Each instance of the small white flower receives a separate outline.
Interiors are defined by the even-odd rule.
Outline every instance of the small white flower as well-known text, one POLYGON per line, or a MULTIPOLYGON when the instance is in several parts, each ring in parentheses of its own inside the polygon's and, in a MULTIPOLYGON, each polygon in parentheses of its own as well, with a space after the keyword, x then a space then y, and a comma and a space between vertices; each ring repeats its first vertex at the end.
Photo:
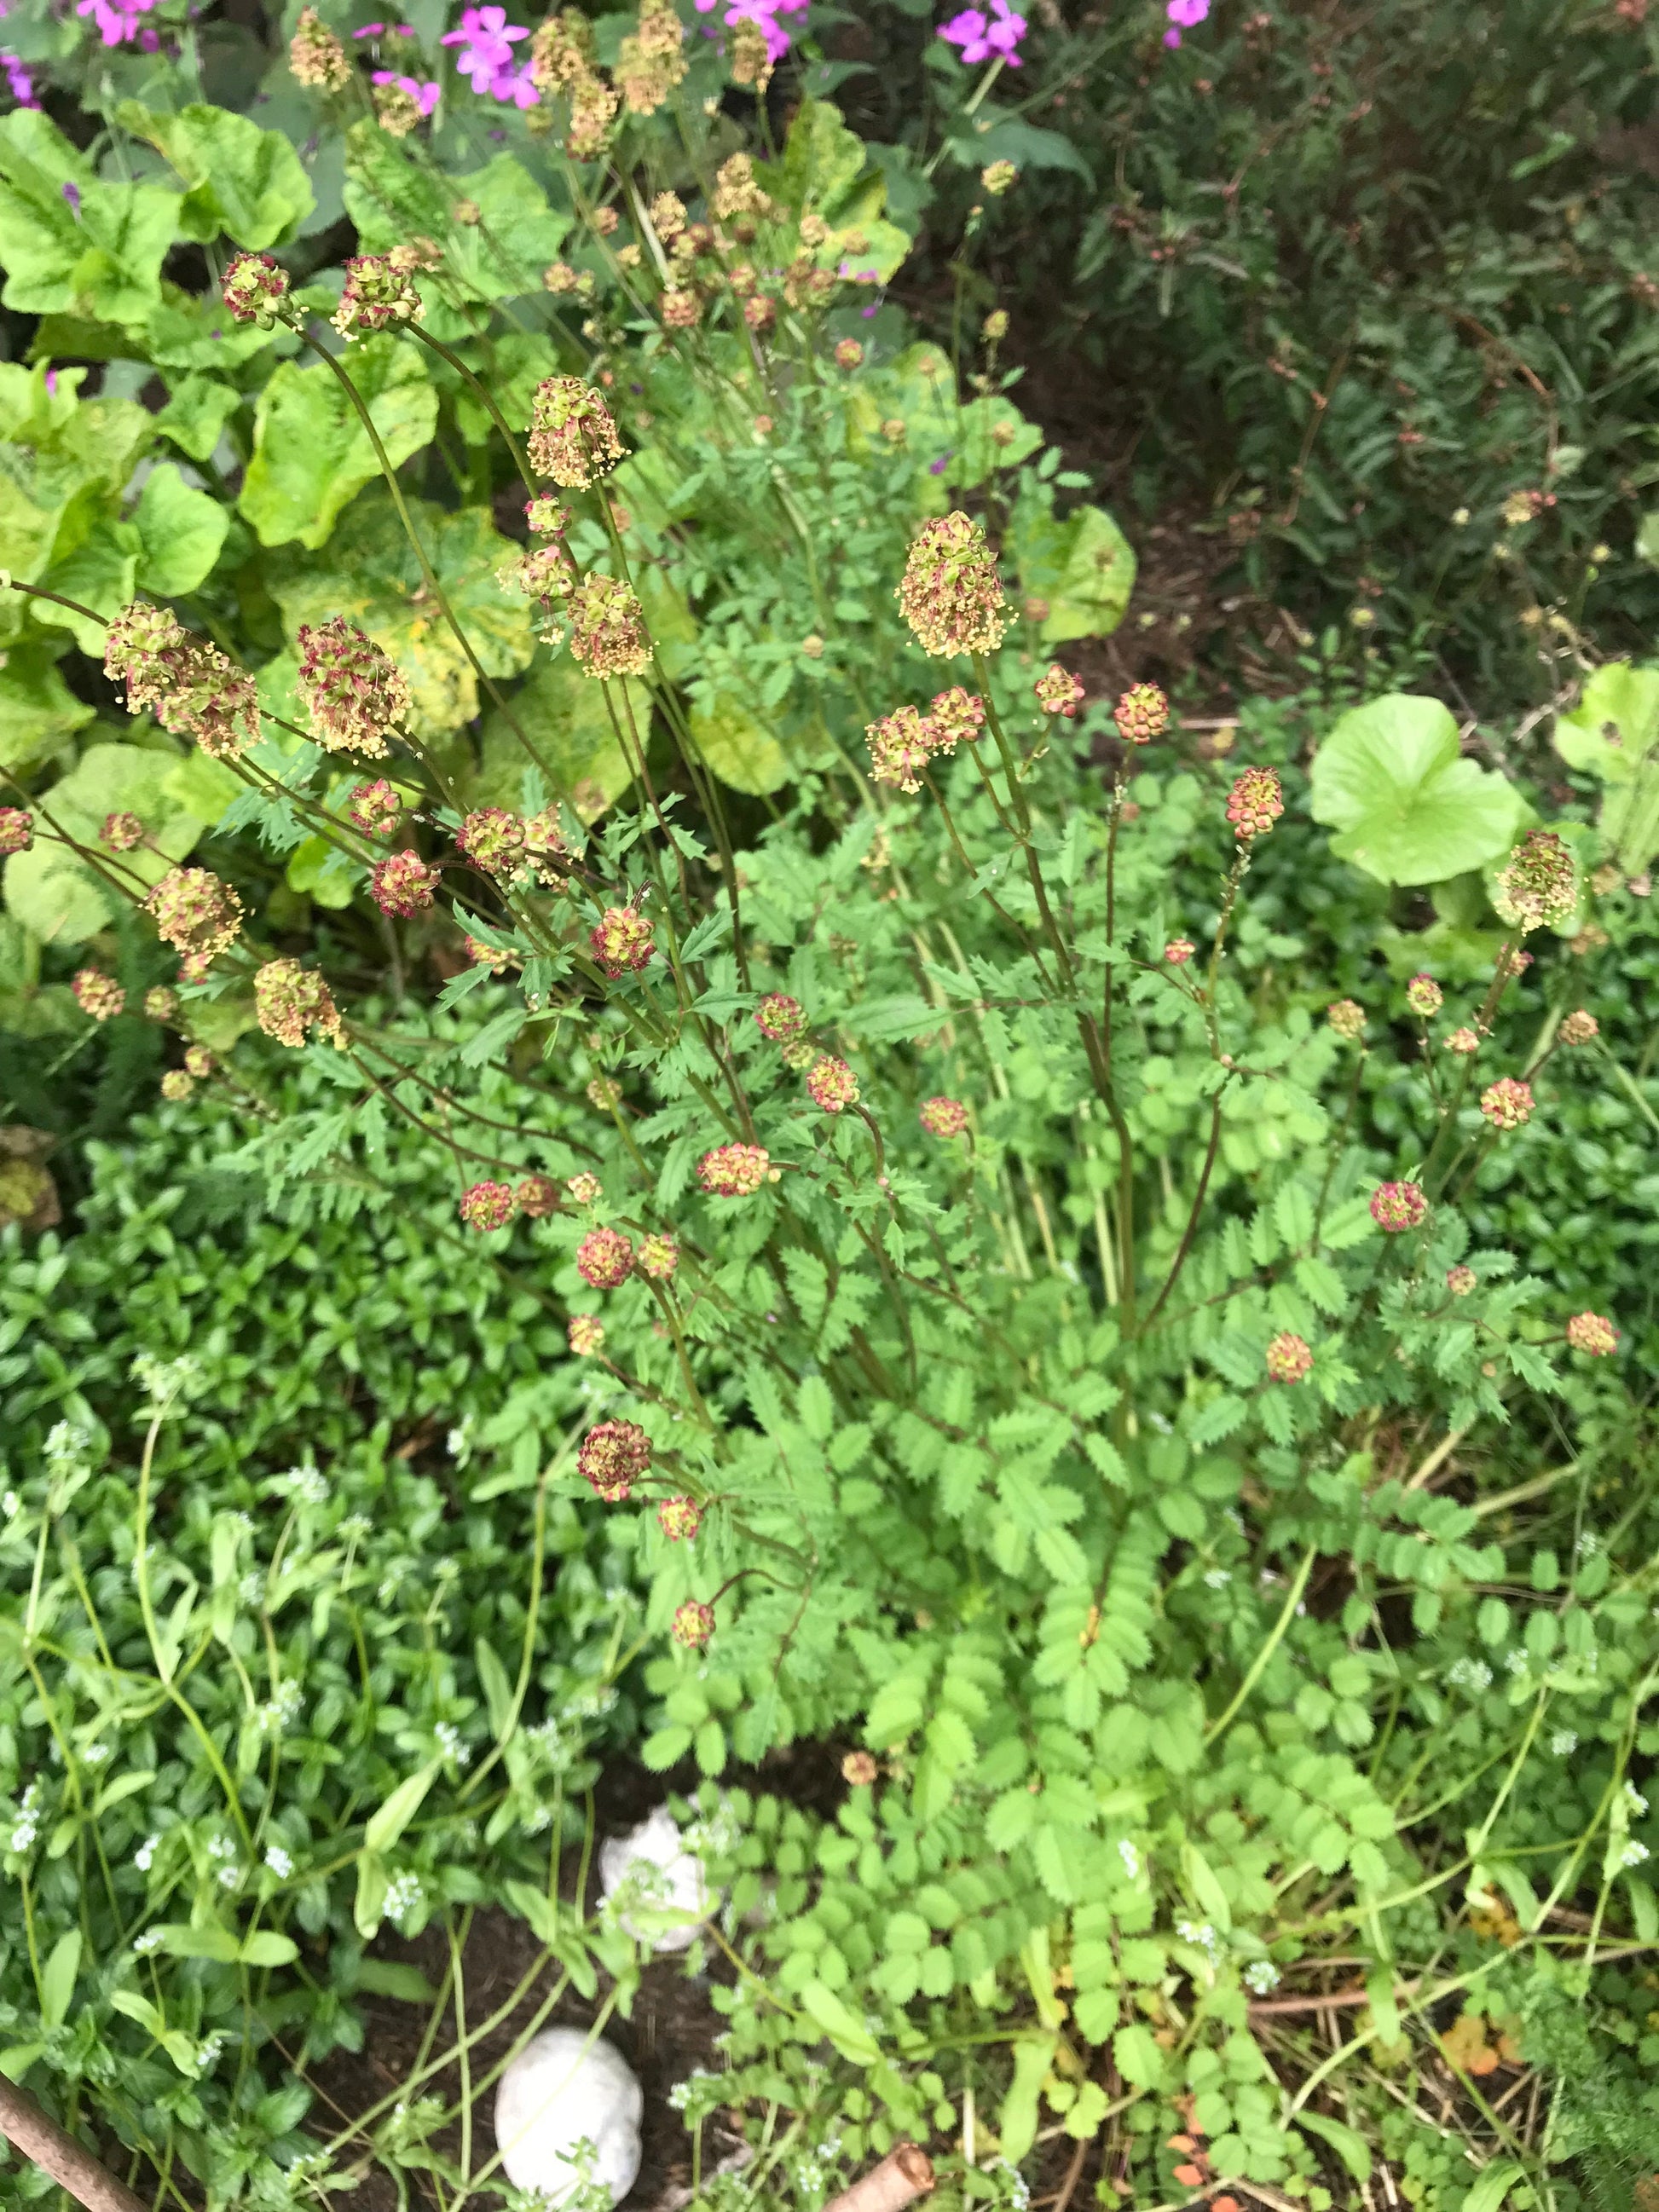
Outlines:
POLYGON ((1626 1869, 1633 1868, 1645 1862, 1650 1855, 1648 1846, 1635 1838, 1628 1838, 1622 1847, 1620 1862, 1621 1867, 1626 1869))
POLYGON ((1248 1964, 1243 1970, 1243 1979, 1251 1990, 1259 1996, 1264 1996, 1279 1984, 1281 1978, 1278 1970, 1268 1960, 1256 1960, 1248 1964))
POLYGON ((153 1927, 144 1930, 133 1942, 132 1951, 138 1955, 149 1955, 160 1948, 162 1940, 162 1934, 160 1927, 153 1927))
POLYGON ((1528 1671, 1530 1662, 1528 1656, 1524 1650, 1517 1648, 1510 1651, 1506 1656, 1504 1664, 1507 1671, 1511 1676, 1518 1676, 1528 1671))
POLYGON ((198 2073, 204 2074, 210 2070, 228 2039, 222 2033, 216 2033, 204 2039, 198 2047, 196 2056, 196 2064, 198 2073))
POLYGON ((401 1924, 418 1906, 423 1898, 423 1888, 418 1876, 411 1872, 404 1872, 393 1876, 388 1884, 384 1907, 386 1917, 401 1924))
POLYGON ((463 1741, 456 1726, 449 1722, 440 1722, 434 1725, 434 1734, 442 1754, 459 1766, 464 1766, 470 1762, 471 1751, 463 1741))
POLYGON ((293 1468, 277 1480, 279 1486, 286 1489, 296 1503, 303 1506, 318 1506, 325 1503, 328 1497, 328 1486, 325 1478, 313 1465, 293 1468))
POLYGON ((41 1808, 41 1786, 38 1780, 31 1782, 20 1802, 17 1818, 11 1832, 9 1848, 13 1852, 21 1852, 30 1849, 38 1836, 40 1814, 41 1808))
POLYGON ((1456 1661, 1448 1670, 1447 1680, 1453 1686, 1467 1690, 1474 1695, 1482 1692, 1491 1686, 1492 1676, 1491 1668, 1482 1661, 1466 1656, 1456 1661))
POLYGON ((1549 1748, 1553 1756, 1568 1757, 1577 1749, 1579 1739, 1574 1730, 1564 1729, 1553 1732, 1549 1741, 1549 1748))
POLYGON ((1627 1780, 1624 1785, 1626 1799, 1632 1812, 1638 1817, 1646 1814, 1649 1808, 1648 1800, 1627 1780))
POLYGON ((1203 1580, 1208 1588, 1218 1590, 1228 1585, 1232 1578, 1230 1571, 1218 1567, 1211 1569, 1204 1574, 1203 1580))
POLYGON ((1577 1537, 1575 1546, 1576 1554, 1582 1559, 1595 1555, 1601 1548, 1600 1537, 1595 1533, 1586 1529, 1577 1537))
POLYGON ((294 1863, 291 1855, 281 1844, 272 1844, 265 1850, 264 1863, 267 1869, 282 1880, 287 1880, 293 1874, 294 1863))
POLYGON ((1117 1846, 1120 1856, 1127 1874, 1131 1880, 1139 1879, 1141 1870, 1141 1862, 1139 1855, 1133 1843, 1127 1838, 1121 1838, 1117 1846))
POLYGON ((112 1746, 104 1742, 95 1742, 87 1746, 81 1754, 84 1764, 90 1765, 98 1765, 107 1760, 112 1754, 112 1746))
POLYGON ((21 1499, 15 1491, 9 1489, 0 1498, 0 1513, 7 1521, 15 1518, 21 1508, 21 1499))
POLYGON ((159 1834, 152 1833, 147 1837, 135 1853, 133 1863, 136 1869, 142 1872, 148 1872, 152 1865, 160 1838, 159 1834))
POLYGON ((67 1421, 60 1421, 48 1432, 43 1452, 51 1473, 59 1473, 68 1467, 84 1464, 89 1457, 92 1440, 88 1431, 67 1421))

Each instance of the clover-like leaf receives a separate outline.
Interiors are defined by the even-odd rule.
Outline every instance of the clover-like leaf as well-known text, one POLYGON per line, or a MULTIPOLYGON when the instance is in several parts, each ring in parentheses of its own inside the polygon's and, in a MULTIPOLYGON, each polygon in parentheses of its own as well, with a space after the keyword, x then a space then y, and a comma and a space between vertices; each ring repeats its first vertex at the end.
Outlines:
POLYGON ((1386 884, 1418 884, 1437 882, 1477 867, 1510 848, 1527 813, 1525 800, 1503 777, 1461 756, 1456 722, 1440 701, 1392 693, 1343 714, 1320 746, 1311 770, 1311 811, 1316 819, 1337 830, 1332 851, 1386 884))

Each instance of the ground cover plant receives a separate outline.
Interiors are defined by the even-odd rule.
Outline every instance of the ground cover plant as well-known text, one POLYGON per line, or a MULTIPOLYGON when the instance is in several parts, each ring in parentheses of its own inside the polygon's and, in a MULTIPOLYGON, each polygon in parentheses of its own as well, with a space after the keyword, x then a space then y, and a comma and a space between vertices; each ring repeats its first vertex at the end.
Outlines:
POLYGON ((195 100, 106 115, 108 176, 33 110, 5 126, 40 254, 7 303, 41 318, 34 364, 8 363, 9 589, 10 777, 7 1016, 52 1058, 92 1037, 165 1073, 136 1146, 9 1170, 7 1589, 5 2064, 169 2201, 317 2202, 380 2174, 437 2203, 505 2188, 483 2112, 498 2069, 460 1965, 477 1907, 511 1913, 536 1947, 516 1997, 540 2019, 575 1992, 603 2025, 634 2002, 652 1921, 588 1899, 594 1768, 629 1741, 676 1796, 721 1902, 690 1953, 725 2031, 678 2099, 695 2134, 735 2125, 750 2156, 693 2183, 706 2202, 817 2201, 902 2135, 927 2141, 951 2203, 1015 2202, 1058 2154, 1050 2194, 1108 2203, 1630 2204, 1651 2162, 1653 1476, 1637 1352, 1653 1339, 1640 1170, 1654 1103, 1633 990, 1647 975, 1659 677, 1613 663, 1548 726, 1554 797, 1495 738, 1477 757, 1446 706, 1310 653, 1304 694, 1188 732, 1155 684, 1092 697, 1073 664, 1133 604, 1129 545, 1002 385, 998 323, 930 345, 879 295, 907 252, 903 189, 821 98, 744 146, 729 116, 781 55, 649 8, 625 26, 560 15, 479 75, 515 150, 448 169, 447 81, 356 68, 327 25, 295 21, 287 100, 307 75, 362 252, 292 251, 315 186, 248 118, 195 100), (322 2062, 358 2039, 367 1996, 427 2008, 407 2087, 334 2127, 322 2062), (798 1802, 762 1762, 827 1743, 842 1760, 839 1805, 798 1802), (208 294, 162 274, 181 237, 221 264, 208 294), (134 465, 198 413, 200 466, 134 465), (124 271, 77 227, 107 222, 152 257, 124 271), (82 1231, 35 1242, 59 1174, 82 1231))

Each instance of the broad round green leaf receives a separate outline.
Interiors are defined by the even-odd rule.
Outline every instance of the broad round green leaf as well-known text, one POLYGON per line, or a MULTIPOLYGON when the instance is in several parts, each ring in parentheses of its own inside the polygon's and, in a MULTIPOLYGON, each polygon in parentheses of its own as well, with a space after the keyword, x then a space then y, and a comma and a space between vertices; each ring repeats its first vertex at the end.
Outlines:
POLYGON ((180 598, 196 590, 212 569, 225 540, 230 518, 228 509, 203 491, 187 485, 175 464, 163 462, 153 468, 146 478, 133 519, 142 544, 137 580, 143 590, 159 598, 180 598))
POLYGON ((1316 819, 1337 830, 1332 850, 1384 883, 1417 884, 1437 882, 1478 866, 1511 847, 1527 811, 1523 799, 1503 777, 1461 756, 1456 723, 1443 704, 1431 698, 1394 693, 1349 711, 1340 718, 1316 755, 1311 775, 1311 810, 1316 819))
MULTIPOLYGON (((349 395, 328 365, 319 361, 307 368, 283 361, 274 371, 256 406, 253 451, 238 504, 264 545, 275 546, 296 540, 313 550, 325 544, 343 508, 381 471, 379 459, 349 395)), ((438 401, 422 357, 414 343, 385 332, 349 349, 343 362, 394 469, 430 441, 435 426, 438 401)), ((402 536, 394 514, 391 525, 402 536)))
MULTIPOLYGON (((169 792, 169 782, 182 762, 177 751, 115 744, 89 745, 76 768, 44 794, 40 806, 77 845, 97 851, 99 828, 109 812, 129 811, 138 815, 161 850, 143 847, 122 856, 120 863, 137 893, 158 880, 172 862, 185 859, 202 835, 203 824, 169 792)), ((123 902, 120 892, 70 848, 42 836, 30 850, 9 857, 5 865, 4 896, 8 911, 41 941, 77 944, 110 925, 123 902)))
POLYGON ((1556 719, 1553 739, 1556 750, 1570 766, 1612 783, 1628 783, 1652 751, 1659 733, 1659 669, 1637 666, 1627 661, 1616 661, 1600 667, 1588 681, 1577 707, 1556 719))

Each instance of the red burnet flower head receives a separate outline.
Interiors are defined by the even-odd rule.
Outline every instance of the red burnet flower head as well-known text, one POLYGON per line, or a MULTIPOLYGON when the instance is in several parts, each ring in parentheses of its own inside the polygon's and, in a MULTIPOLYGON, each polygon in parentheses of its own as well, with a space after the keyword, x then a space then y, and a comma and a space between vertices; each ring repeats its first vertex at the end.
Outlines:
POLYGON ((1503 921, 1524 932, 1566 921, 1576 909, 1577 892, 1571 849, 1557 833, 1538 830, 1527 832, 1493 881, 1492 903, 1503 921))
POLYGON ((934 696, 926 719, 930 750, 950 755, 958 743, 975 741, 983 727, 986 712, 983 699, 960 685, 952 685, 934 696))
POLYGON ((602 1194, 603 1186, 599 1177, 584 1170, 568 1179, 566 1185, 567 1193, 573 1203, 580 1206, 594 1205, 602 1194))
POLYGON ((1185 965, 1192 960, 1196 950, 1194 942, 1178 937, 1166 944, 1163 955, 1164 961, 1168 964, 1177 967, 1185 965))
POLYGON ((643 1429, 624 1419, 611 1419, 599 1425, 586 1435, 576 1454, 578 1472, 605 1502, 625 1502, 635 1483, 651 1469, 653 1454, 650 1442, 643 1429))
POLYGON ((460 1198, 459 1208, 461 1219, 467 1226, 483 1233, 506 1227, 514 1218, 516 1204, 514 1187, 499 1181, 483 1181, 470 1188, 460 1198))
POLYGON ((304 1046, 308 1030, 341 1043, 343 1025, 326 980, 318 972, 303 969, 296 958, 283 957, 262 964, 252 979, 256 1018, 262 1032, 292 1048, 304 1046))
POLYGON ((399 324, 417 322, 424 319, 425 307, 410 272, 392 255, 362 255, 348 258, 339 306, 332 319, 335 329, 349 338, 368 336, 399 324))
POLYGON ((1067 719, 1074 718, 1086 695, 1082 682, 1058 664, 1051 664, 1048 670, 1034 684, 1035 696, 1046 713, 1059 714, 1067 719))
POLYGON ((290 289, 290 277, 268 252, 242 252, 234 254, 227 267, 222 287, 222 303, 234 320, 270 329, 281 317, 290 289))
POLYGON ((1419 972, 1412 978, 1405 989, 1408 1006, 1413 1013, 1425 1019, 1431 1018, 1443 1005, 1443 994, 1438 983, 1425 972, 1419 972))
POLYGON ((689 329, 696 326, 702 318, 702 302, 697 291, 671 286, 663 291, 659 301, 659 313, 664 327, 670 329, 689 329))
POLYGON ((969 1121, 968 1109, 962 1102, 940 1095, 926 1099, 918 1109, 918 1117, 923 1129, 931 1135, 940 1139, 949 1139, 959 1136, 966 1130, 969 1121))
POLYGON ((357 786, 349 793, 346 805, 347 819, 364 835, 379 838, 391 836, 398 825, 403 811, 402 797, 394 787, 384 778, 357 786))
POLYGON ((605 975, 614 979, 646 968, 653 954, 654 924, 632 904, 606 908, 599 925, 590 933, 589 947, 592 956, 605 975))
POLYGON ((1481 1093, 1480 1111, 1495 1130, 1510 1131, 1525 1125, 1534 1109, 1534 1097, 1529 1084, 1507 1076, 1498 1080, 1481 1093))
POLYGON ((300 624, 296 635, 299 665, 294 696, 309 718, 312 736, 329 752, 356 752, 373 759, 387 755, 386 733, 407 717, 413 700, 410 685, 394 660, 358 627, 337 615, 319 625, 300 624))
POLYGON ((125 1002, 125 994, 122 986, 112 978, 93 967, 77 971, 71 980, 70 988, 82 1012, 99 1023, 108 1021, 123 1012, 125 1002))
POLYGON ((529 459, 536 471, 567 489, 586 489, 617 465, 624 452, 608 405, 598 392, 575 376, 560 375, 544 380, 535 392, 528 445, 529 459))
POLYGON ((1572 1316, 1567 1322, 1565 1333, 1568 1344, 1574 1350, 1593 1357, 1608 1357, 1617 1349, 1619 1332, 1609 1319, 1588 1310, 1572 1316))
POLYGON ((1599 1035, 1599 1024, 1595 1018, 1586 1010, 1579 1009, 1566 1015, 1560 1024, 1559 1033, 1562 1045, 1574 1048, 1584 1046, 1592 1042, 1599 1035))
POLYGON ((1373 1218, 1385 1233, 1395 1234, 1415 1229, 1421 1224, 1427 1213, 1427 1198, 1419 1185, 1411 1181, 1389 1181, 1379 1185, 1371 1196, 1369 1207, 1373 1218))
POLYGON ((562 535, 568 527, 571 519, 570 509, 550 492, 534 494, 525 504, 524 510, 529 529, 539 537, 556 537, 562 535))
POLYGON ((770 993, 762 997, 755 1011, 754 1020, 763 1035, 771 1042, 782 1043, 803 1033, 807 1025, 807 1016, 799 1001, 786 994, 770 993))
POLYGON ((144 902, 161 939, 184 955, 207 963, 234 942, 241 929, 245 908, 236 893, 207 870, 175 866, 159 880, 144 902))
POLYGON ((1304 1381, 1314 1364, 1311 1349, 1301 1336, 1292 1332, 1283 1332, 1273 1338, 1266 1348, 1265 1359, 1267 1374, 1273 1382, 1285 1384, 1295 1384, 1304 1381))
POLYGON ((633 1271, 635 1261, 634 1247, 623 1233, 605 1227, 591 1231, 578 1244, 575 1261, 578 1271, 591 1287, 601 1290, 615 1289, 623 1283, 633 1271))
POLYGON ((865 348, 857 339, 848 337, 838 341, 834 350, 834 356, 836 365, 844 371, 851 371, 860 366, 865 357, 865 348))
POLYGON ((866 726, 866 735, 872 762, 871 778, 875 781, 890 783, 908 794, 919 791, 935 744, 934 726, 913 705, 905 705, 866 726))
POLYGON ((121 853, 131 850, 143 842, 146 831, 140 816, 130 811, 115 811, 105 817, 99 832, 100 842, 112 851, 121 853))
POLYGON ((856 1078, 848 1064, 833 1055, 823 1054, 816 1060, 807 1073, 805 1082, 811 1098, 825 1112, 835 1115, 858 1102, 860 1093, 856 1078))
POLYGON ((903 577, 895 592, 911 631, 924 651, 936 656, 994 652, 1001 643, 1008 618, 995 561, 980 525, 958 509, 924 523, 910 549, 903 577))
POLYGON ((570 652, 585 675, 596 680, 645 674, 653 664, 653 650, 646 626, 642 605, 630 585, 597 570, 579 580, 569 591, 566 607, 571 625, 570 652))
POLYGON ((213 1055, 207 1048, 199 1044, 193 1044, 187 1047, 184 1055, 185 1070, 196 1080, 204 1080, 213 1073, 215 1063, 213 1055))
POLYGON ((510 873, 525 850, 525 830, 521 818, 498 806, 487 806, 467 813, 456 833, 459 849, 480 869, 494 876, 510 873))
POLYGON ((744 1144, 727 1144, 713 1149, 698 1160, 696 1172, 700 1187, 708 1194, 743 1198, 755 1194, 775 1174, 765 1148, 744 1144))
POLYGON ((701 1510, 696 1501, 690 1496, 679 1495, 664 1500, 658 1505, 657 1516, 662 1533, 672 1541, 694 1540, 701 1525, 701 1510))
POLYGON ((289 67, 297 82, 307 87, 329 92, 340 92, 350 82, 353 71, 342 43, 319 17, 314 9, 308 7, 301 11, 289 48, 289 67))
POLYGON ((143 1014, 150 1020, 161 1024, 170 1023, 178 1013, 179 1003, 179 994, 169 987, 157 986, 147 990, 143 1003, 143 1014))
POLYGON ((512 950, 491 945, 471 934, 465 936, 465 948, 470 960, 476 965, 487 966, 498 974, 504 973, 515 963, 516 956, 512 950))
POLYGON ((559 1203, 558 1186, 551 1177, 538 1173, 525 1176, 516 1187, 515 1200, 518 1212, 531 1220, 547 1218, 556 1210, 559 1203))
POLYGON ((1473 1055, 1480 1051, 1481 1039, 1474 1030, 1467 1026, 1460 1026, 1447 1036, 1443 1041, 1443 1048, 1460 1056, 1473 1055))
POLYGON ((374 866, 371 879, 371 894, 384 914, 407 919, 433 907, 434 890, 441 878, 441 870, 423 860, 413 849, 405 849, 388 856, 374 866))
POLYGON ((680 1257, 678 1244, 672 1237, 662 1232, 650 1232, 642 1238, 637 1251, 637 1265, 641 1272, 653 1280, 665 1280, 672 1277, 678 1269, 680 1257))
POLYGON ((1467 1265, 1459 1263, 1447 1270, 1445 1280, 1447 1289, 1453 1297, 1461 1297, 1469 1295, 1478 1286, 1478 1278, 1474 1269, 1467 1265))
POLYGON ((178 1103, 191 1097, 195 1086, 192 1079, 184 1068, 167 1070, 161 1077, 159 1088, 162 1098, 171 1103, 178 1103))
POLYGON ((1143 745, 1163 735, 1169 726, 1170 711, 1168 697, 1158 684, 1146 682, 1133 685, 1121 695, 1114 709, 1114 719, 1119 735, 1127 744, 1143 745))
POLYGON ((32 845, 33 834, 33 817, 27 810, 7 806, 0 808, 0 856, 7 856, 28 850, 32 845))
POLYGON ((1333 1003, 1327 1008, 1327 1021, 1333 1031, 1346 1042, 1357 1041, 1363 1036, 1365 1026, 1365 1015, 1363 1007, 1352 1000, 1346 999, 1333 1003))
POLYGON ((1278 773, 1273 768, 1257 765, 1246 769, 1234 782, 1226 807, 1226 819, 1233 826, 1237 840, 1243 844, 1267 833, 1284 811, 1281 787, 1278 773))
POLYGON ((686 1601, 675 1611, 671 1626, 671 1634, 674 1641, 689 1649, 700 1650, 707 1646, 714 1632, 715 1617, 713 1607, 697 1601, 686 1601))
POLYGON ((606 1337, 603 1323, 594 1316, 580 1315, 570 1317, 568 1326, 568 1340, 571 1352, 580 1357, 597 1356, 602 1350, 606 1337))

